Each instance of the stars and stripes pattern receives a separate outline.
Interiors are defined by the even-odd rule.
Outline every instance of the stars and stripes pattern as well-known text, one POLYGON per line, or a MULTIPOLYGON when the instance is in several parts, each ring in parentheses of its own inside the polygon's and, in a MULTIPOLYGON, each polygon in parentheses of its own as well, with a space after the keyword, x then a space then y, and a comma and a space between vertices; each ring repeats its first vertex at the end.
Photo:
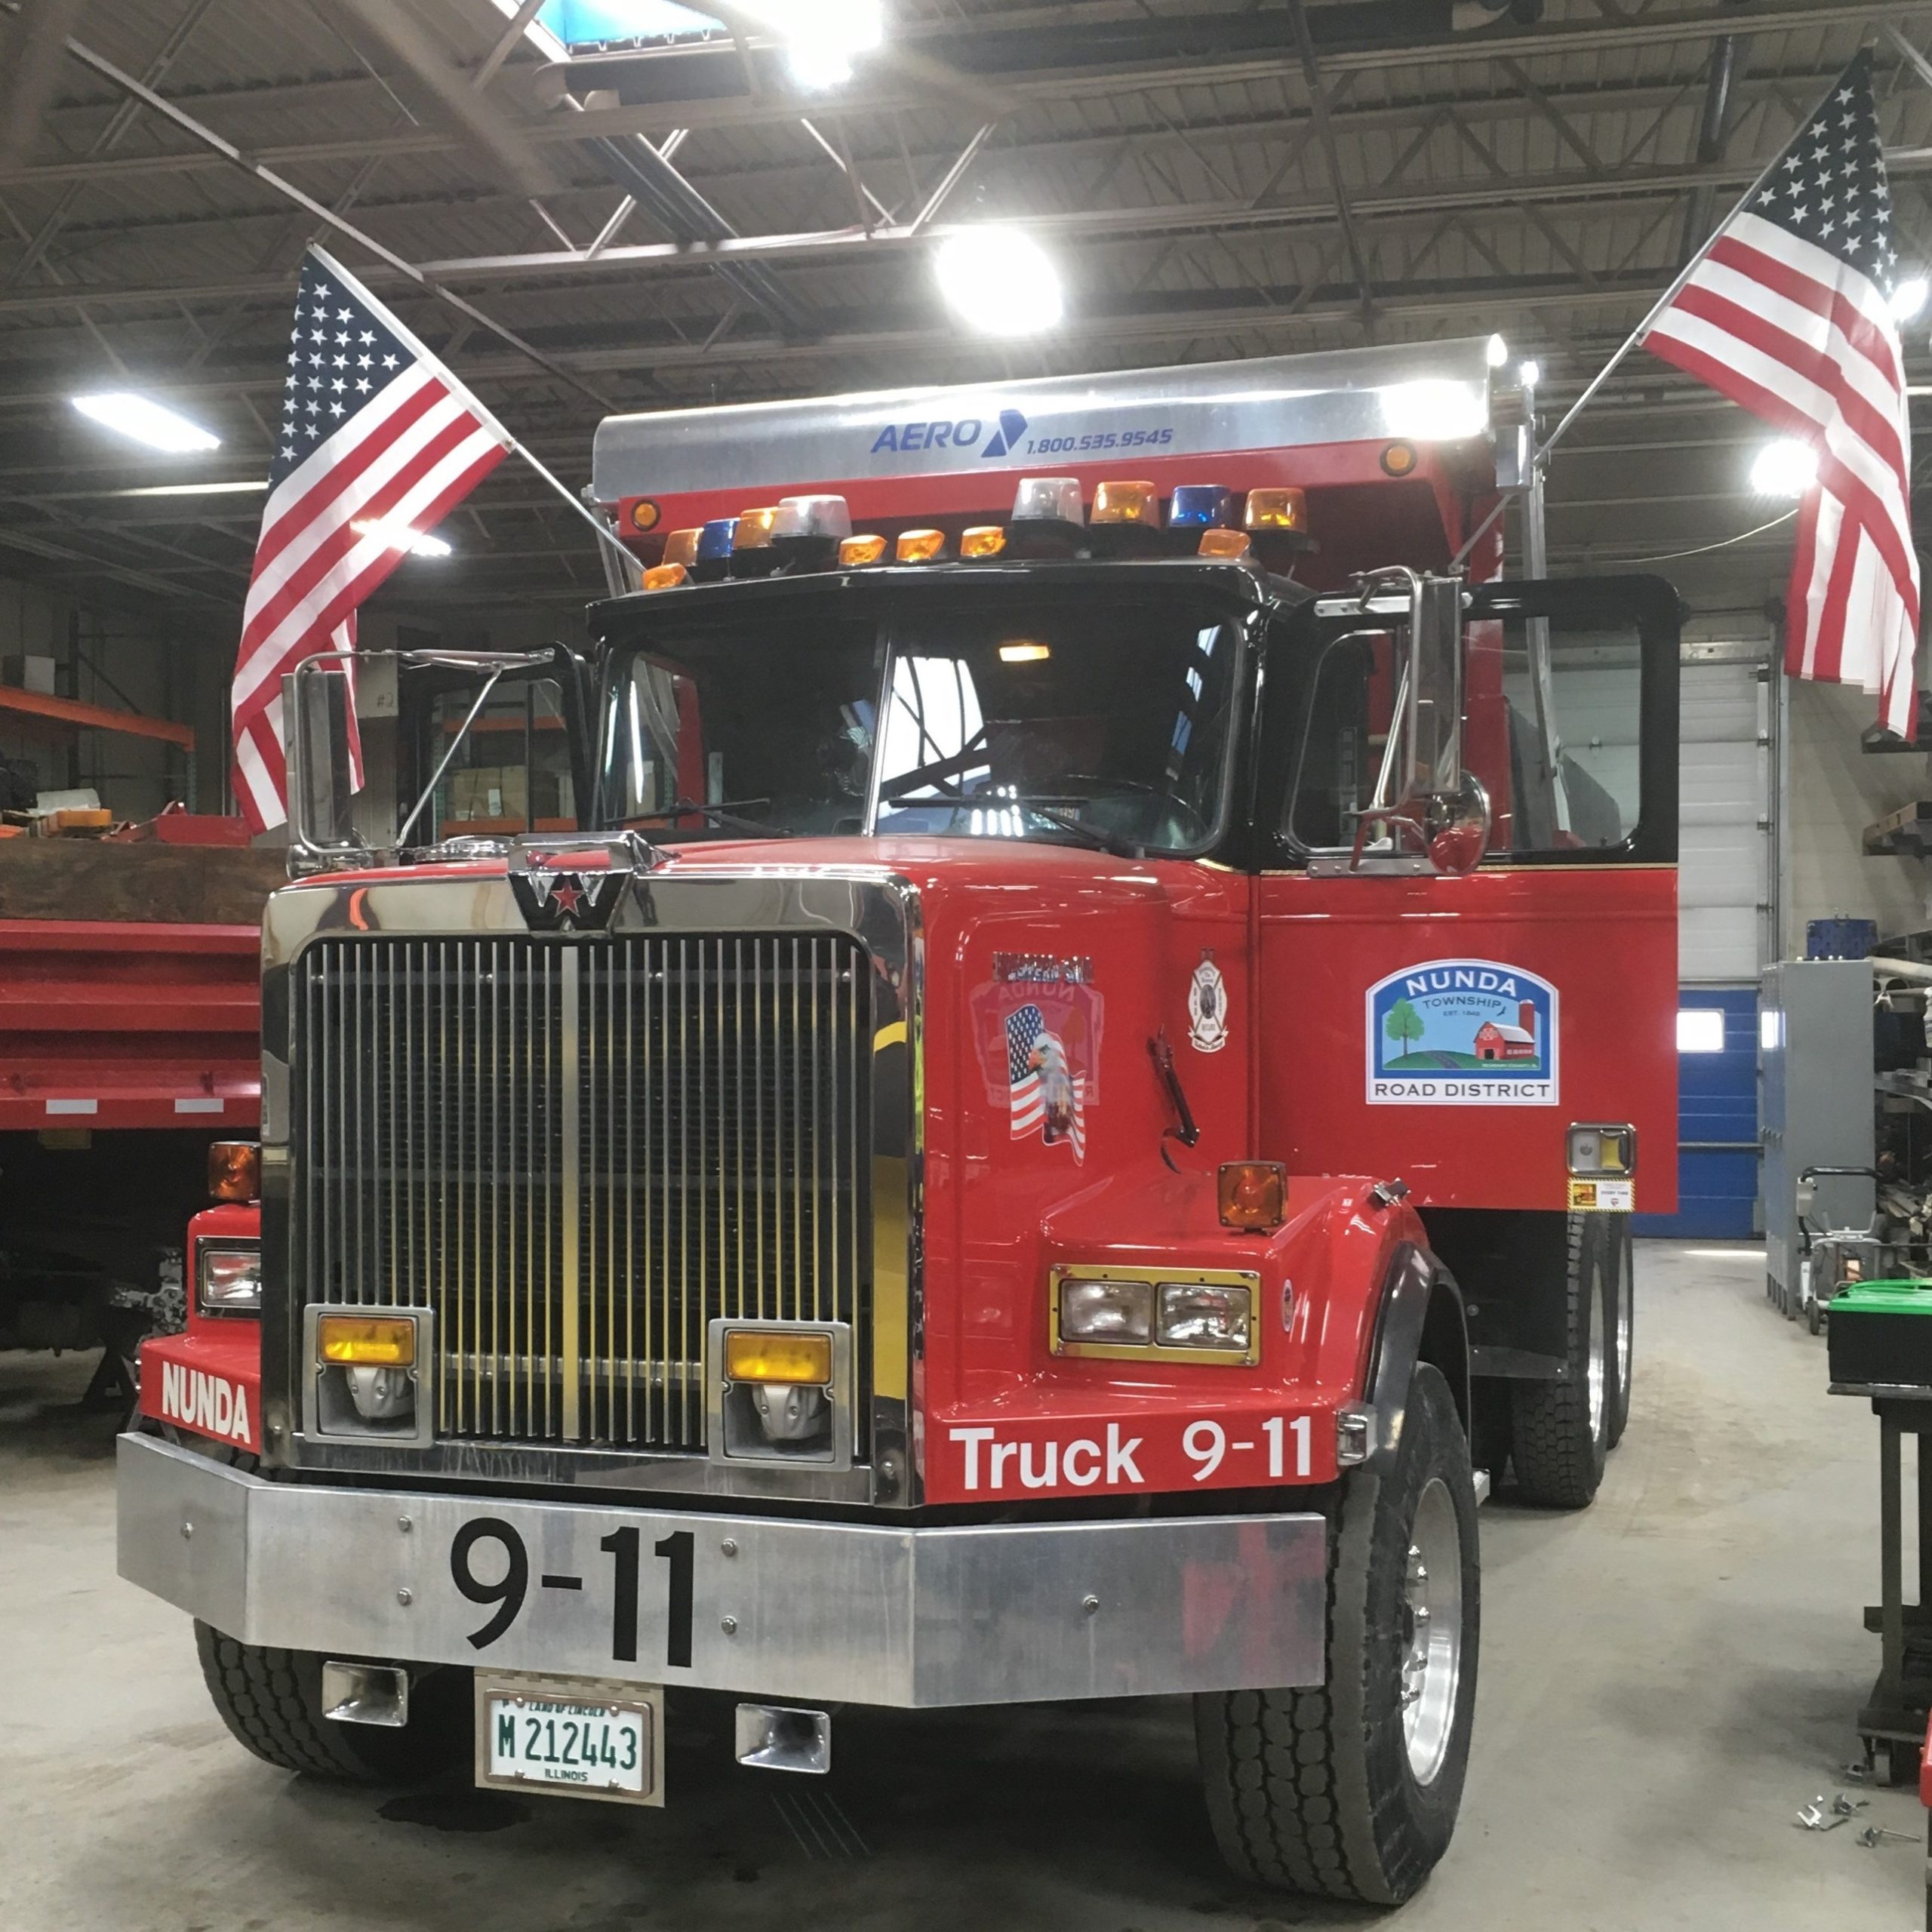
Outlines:
POLYGON ((1029 1003, 1016 1010, 1005 1021, 1012 1138, 1019 1139, 1038 1131, 1049 1145, 1065 1139, 1071 1146, 1076 1161, 1084 1161, 1086 1076, 1071 1070, 1063 1041, 1049 1029, 1039 1006, 1029 1003))
POLYGON ((1817 478, 1801 503, 1789 600, 1786 670, 1804 678, 1857 684, 1881 695, 1881 721, 1908 740, 1915 735, 1920 580, 1911 532, 1909 422, 1900 328, 1889 306, 1897 270, 1887 174, 1872 92, 1871 54, 1861 51, 1765 178, 1719 229, 1684 285, 1647 329, 1645 346, 1816 451, 1817 478))
POLYGON ((353 649, 356 610, 402 560, 413 538, 429 530, 503 459, 513 440, 402 325, 321 250, 311 248, 304 262, 290 343, 282 416, 245 610, 232 698, 236 795, 247 820, 257 832, 284 823, 287 810, 281 678, 303 660, 321 652, 353 649))

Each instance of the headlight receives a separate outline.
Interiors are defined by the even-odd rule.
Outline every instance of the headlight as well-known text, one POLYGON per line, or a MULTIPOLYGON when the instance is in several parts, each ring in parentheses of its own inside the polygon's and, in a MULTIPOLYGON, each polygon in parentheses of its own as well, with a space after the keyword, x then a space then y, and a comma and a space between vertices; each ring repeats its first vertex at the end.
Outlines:
POLYGON ((1247 1352, 1251 1346, 1253 1297, 1247 1285, 1164 1283, 1161 1284, 1158 1340, 1161 1346, 1247 1352))
POLYGON ((1153 1290, 1151 1282, 1069 1278, 1060 1284, 1060 1337, 1063 1343, 1109 1343, 1124 1346, 1146 1346, 1152 1338, 1153 1290))
POLYGON ((261 1293, 261 1257, 259 1243, 216 1245, 204 1241, 197 1247, 197 1294, 198 1306, 203 1313, 260 1313, 261 1293))

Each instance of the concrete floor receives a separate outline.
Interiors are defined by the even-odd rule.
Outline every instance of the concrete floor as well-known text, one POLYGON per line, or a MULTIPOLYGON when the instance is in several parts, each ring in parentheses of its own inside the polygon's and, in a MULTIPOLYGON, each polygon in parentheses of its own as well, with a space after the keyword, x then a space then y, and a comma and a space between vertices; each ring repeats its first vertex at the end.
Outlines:
MULTIPOLYGON (((721 1728, 672 1736, 666 1813, 449 1790, 389 1797, 312 1785, 272 1772, 234 1746, 206 1703, 186 1620, 114 1576, 112 1420, 72 1412, 88 1364, 0 1355, 0 1927, 14 1932, 643 1932, 832 1927, 838 1932, 1253 1932, 1366 1924, 1373 1915, 1247 1891, 1218 1869, 1193 1786, 1188 1714, 1183 1703, 839 1720, 838 1772, 824 1783, 737 1770, 721 1728)), ((1577 1518, 1543 1517, 1494 1503, 1484 1514, 1485 1645, 1474 1760, 1456 1845, 1403 1923, 1405 1932, 1713 1932, 1918 1926, 1923 1853, 1910 1844, 1801 1832, 1793 1815, 1857 1749, 1850 1722, 1877 1663, 1858 1613, 1875 1586, 1875 1425, 1863 1405, 1826 1396, 1823 1347, 1766 1308, 1758 1253, 1640 1245, 1638 1383, 1635 1416, 1595 1509, 1577 1518)), ((1916 1834, 1923 1817, 1908 1793, 1871 1793, 1870 1818, 1916 1834)))

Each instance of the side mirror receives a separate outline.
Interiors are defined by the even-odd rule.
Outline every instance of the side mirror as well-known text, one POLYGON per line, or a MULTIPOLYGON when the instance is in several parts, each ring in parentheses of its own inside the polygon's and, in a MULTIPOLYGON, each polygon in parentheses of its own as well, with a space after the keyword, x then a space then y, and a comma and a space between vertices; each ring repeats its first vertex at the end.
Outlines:
POLYGON ((351 680, 346 668, 311 660, 282 678, 289 836, 289 869, 291 876, 365 861, 371 854, 356 834, 353 821, 354 758, 351 680))
POLYGON ((1460 875, 1475 871, 1488 848, 1493 823, 1492 810, 1487 789, 1473 774, 1464 774, 1459 789, 1430 801, 1427 849, 1431 863, 1438 872, 1460 875))

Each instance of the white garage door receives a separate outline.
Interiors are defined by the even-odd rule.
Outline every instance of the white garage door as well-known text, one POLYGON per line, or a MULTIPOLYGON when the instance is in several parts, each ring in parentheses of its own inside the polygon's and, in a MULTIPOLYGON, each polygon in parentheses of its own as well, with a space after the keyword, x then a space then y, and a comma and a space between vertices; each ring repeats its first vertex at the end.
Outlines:
POLYGON ((1766 738, 1767 689, 1755 663, 1685 662, 1681 675, 1680 981, 1685 984, 1755 985, 1763 963, 1770 892, 1769 831, 1763 823, 1770 795, 1769 754, 1766 738))

